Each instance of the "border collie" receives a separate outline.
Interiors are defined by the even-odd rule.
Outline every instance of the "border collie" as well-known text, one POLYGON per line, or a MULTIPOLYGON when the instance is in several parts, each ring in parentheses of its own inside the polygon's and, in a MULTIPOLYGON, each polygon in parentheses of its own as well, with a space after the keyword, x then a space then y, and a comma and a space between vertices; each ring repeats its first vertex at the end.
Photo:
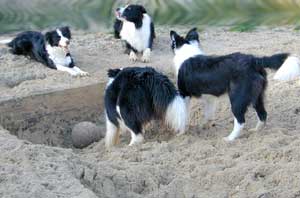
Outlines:
POLYGON ((144 7, 140 5, 131 4, 123 8, 116 8, 116 20, 114 26, 114 32, 116 38, 120 38, 125 41, 126 45, 126 51, 129 55, 130 60, 134 61, 138 60, 137 53, 143 53, 141 58, 142 62, 150 62, 150 54, 152 49, 153 41, 155 37, 154 25, 151 18, 147 13, 144 7))
MULTIPOLYGON (((204 94, 218 97, 226 93, 230 96, 231 109, 234 116, 234 127, 230 135, 225 138, 226 141, 232 141, 238 137, 244 126, 245 120, 245 114, 250 104, 252 104, 258 116, 258 122, 253 131, 261 130, 264 126, 267 118, 267 113, 264 106, 264 94, 267 84, 267 74, 265 68, 277 70, 283 65, 286 69, 280 73, 282 78, 288 78, 294 75, 299 69, 299 59, 295 57, 291 57, 286 53, 277 54, 270 56, 260 57, 239 53, 235 53, 222 56, 205 56, 200 48, 199 36, 195 28, 188 32, 185 38, 180 36, 174 31, 170 31, 171 42, 171 46, 174 52, 174 65, 177 78, 178 88, 183 97, 200 97, 204 94), (288 73, 290 75, 284 75, 288 73)), ((206 97, 204 112, 205 122, 212 120, 215 108, 215 101, 206 97)))
POLYGON ((118 69, 112 69, 108 70, 109 81, 105 93, 106 125, 106 136, 105 141, 106 147, 110 147, 118 143, 120 132, 127 130, 131 132, 131 140, 129 146, 135 145, 143 142, 143 126, 153 120, 164 120, 169 126, 180 134, 184 134, 187 117, 186 106, 183 98, 179 94, 175 87, 166 76, 149 67, 128 67, 130 68, 118 69))
POLYGON ((68 72, 73 76, 86 76, 89 74, 81 70, 75 65, 72 57, 68 49, 70 42, 71 37, 71 33, 68 27, 62 27, 52 31, 46 32, 45 36, 40 32, 33 31, 29 31, 23 32, 17 35, 13 40, 9 40, 1 41, 2 44, 7 44, 10 48, 11 53, 18 55, 22 55, 27 56, 43 64, 52 69, 56 69, 62 71, 68 72))

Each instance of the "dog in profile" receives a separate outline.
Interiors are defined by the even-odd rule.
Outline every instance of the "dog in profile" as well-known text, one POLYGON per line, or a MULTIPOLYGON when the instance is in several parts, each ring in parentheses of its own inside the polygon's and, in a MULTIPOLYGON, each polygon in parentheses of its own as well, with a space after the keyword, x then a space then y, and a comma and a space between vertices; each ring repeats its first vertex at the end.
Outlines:
POLYGON ((108 74, 109 80, 106 88, 105 95, 106 127, 106 135, 105 139, 106 147, 110 147, 118 143, 120 132, 127 130, 131 133, 131 137, 130 146, 144 142, 143 134, 143 126, 153 120, 164 120, 172 129, 180 134, 184 134, 187 116, 185 101, 168 78, 164 75, 149 67, 130 67, 122 69, 112 69, 108 70, 108 74))
POLYGON ((299 58, 291 56, 287 53, 283 53, 262 57, 257 57, 253 55, 238 53, 220 56, 215 56, 205 55, 200 48, 199 36, 195 28, 189 31, 185 37, 180 36, 174 31, 170 31, 171 42, 171 46, 174 53, 174 66, 177 79, 178 88, 182 96, 186 98, 203 96, 205 103, 204 114, 205 122, 210 122, 213 118, 214 112, 216 108, 215 98, 227 93, 230 100, 232 112, 234 116, 234 127, 230 135, 224 139, 228 141, 232 141, 237 138, 244 127, 245 121, 245 114, 249 106, 252 105, 257 113, 258 121, 256 126, 253 131, 261 130, 264 126, 267 118, 267 113, 264 104, 264 95, 267 84, 267 74, 265 68, 269 68, 275 70, 279 70, 274 77, 283 80, 287 80, 299 75, 299 58))
POLYGON ((136 62, 138 58, 137 54, 142 54, 141 58, 142 62, 149 62, 154 39, 155 37, 154 25, 151 18, 147 13, 143 6, 139 5, 130 4, 123 8, 116 8, 116 20, 114 26, 114 33, 116 38, 120 38, 125 41, 126 47, 126 51, 129 55, 129 59, 136 62))
POLYGON ((52 69, 54 69, 67 72, 73 76, 85 76, 89 75, 76 66, 71 55, 69 51, 69 46, 71 38, 71 33, 69 27, 62 27, 55 30, 51 31, 45 33, 45 35, 40 32, 32 31, 28 31, 18 34, 15 38, 11 40, 0 41, 0 43, 5 44, 9 47, 12 54, 19 55, 23 55, 35 60, 39 62, 52 69))

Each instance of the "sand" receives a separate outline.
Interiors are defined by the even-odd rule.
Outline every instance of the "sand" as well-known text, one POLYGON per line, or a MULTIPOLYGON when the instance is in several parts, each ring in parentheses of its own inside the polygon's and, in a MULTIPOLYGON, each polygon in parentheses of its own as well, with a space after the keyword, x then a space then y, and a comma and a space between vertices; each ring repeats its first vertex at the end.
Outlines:
MULTIPOLYGON (((0 129, 0 197, 68 197, 135 198, 144 197, 151 198, 254 197, 266 198, 273 197, 300 197, 300 105, 299 101, 300 87, 297 81, 287 83, 277 82, 271 79, 275 72, 268 70, 269 85, 266 94, 266 108, 269 116, 266 128, 259 132, 248 132, 256 124, 256 115, 250 108, 246 117, 246 126, 240 138, 232 143, 223 142, 223 137, 227 136, 233 127, 233 121, 227 96, 220 98, 215 127, 204 130, 200 127, 202 122, 201 112, 202 106, 201 100, 195 100, 190 127, 185 135, 178 137, 154 123, 147 131, 145 137, 147 143, 134 147, 128 147, 129 139, 128 133, 123 135, 121 144, 109 151, 105 151, 103 139, 83 149, 53 147, 41 144, 33 144, 26 140, 19 139, 4 129, 0 129)), ((150 65, 165 73, 174 80, 172 65, 172 55, 169 42, 169 27, 159 27, 151 62, 147 64, 130 62, 127 55, 123 54, 122 44, 109 33, 97 33, 75 32, 71 51, 80 68, 91 73, 91 77, 74 78, 64 73, 48 69, 23 57, 16 57, 8 53, 7 48, 0 46, 0 100, 15 97, 22 97, 51 91, 68 89, 105 81, 107 68, 150 65)), ((221 55, 238 51, 260 55, 270 55, 277 52, 290 52, 299 56, 300 32, 293 31, 291 27, 260 28, 252 32, 245 33, 231 32, 226 28, 208 28, 200 33, 201 44, 205 53, 221 55)), ((173 27, 181 33, 187 31, 189 27, 173 27)), ((12 36, 8 35, 1 38, 12 36)))

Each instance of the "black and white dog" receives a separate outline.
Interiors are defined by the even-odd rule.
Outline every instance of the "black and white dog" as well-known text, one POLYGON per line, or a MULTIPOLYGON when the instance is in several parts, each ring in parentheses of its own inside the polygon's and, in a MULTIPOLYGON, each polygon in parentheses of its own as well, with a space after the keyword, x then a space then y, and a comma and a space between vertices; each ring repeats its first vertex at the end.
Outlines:
POLYGON ((105 93, 106 125, 106 147, 110 147, 118 143, 120 132, 127 130, 131 132, 131 137, 130 146, 137 144, 142 143, 144 139, 142 134, 144 125, 148 123, 152 120, 164 120, 169 126, 180 134, 184 134, 187 119, 187 115, 185 102, 169 79, 164 75, 149 67, 128 67, 130 68, 118 69, 111 69, 108 71, 109 81, 105 93))
POLYGON ((141 60, 144 62, 149 62, 153 43, 155 36, 154 25, 151 18, 147 13, 144 7, 140 5, 132 5, 127 6, 123 8, 116 8, 116 20, 114 26, 114 32, 116 38, 120 38, 126 42, 126 51, 130 56, 130 60, 135 61, 138 59, 137 54, 142 52, 142 56, 141 60))
POLYGON ((29 31, 23 32, 17 35, 14 39, 2 41, 1 43, 5 43, 12 49, 10 50, 13 54, 20 55, 24 55, 29 57, 43 64, 52 69, 56 69, 62 71, 68 72, 73 76, 85 76, 89 74, 83 71, 76 66, 75 65, 68 48, 70 43, 71 37, 71 33, 68 27, 62 27, 53 31, 49 31, 44 35, 40 32, 33 31, 29 31))
POLYGON ((244 126, 245 120, 245 114, 250 104, 252 104, 258 116, 258 122, 255 128, 251 130, 258 131, 264 127, 267 117, 267 113, 264 106, 264 94, 267 84, 267 75, 265 68, 277 70, 283 65, 283 71, 275 75, 280 79, 285 79, 289 78, 299 71, 299 59, 295 57, 290 56, 286 53, 278 54, 272 56, 260 57, 239 53, 235 53, 222 56, 210 56, 204 55, 200 48, 199 36, 195 28, 188 32, 185 38, 180 36, 175 32, 171 30, 170 35, 172 44, 172 48, 175 54, 174 59, 174 65, 177 76, 177 82, 179 90, 183 97, 189 98, 192 97, 200 97, 208 94, 212 97, 205 97, 205 105, 204 114, 206 123, 213 119, 216 103, 212 96, 218 97, 228 92, 231 105, 231 109, 234 116, 234 127, 230 135, 224 139, 228 141, 232 141, 238 137, 244 126))

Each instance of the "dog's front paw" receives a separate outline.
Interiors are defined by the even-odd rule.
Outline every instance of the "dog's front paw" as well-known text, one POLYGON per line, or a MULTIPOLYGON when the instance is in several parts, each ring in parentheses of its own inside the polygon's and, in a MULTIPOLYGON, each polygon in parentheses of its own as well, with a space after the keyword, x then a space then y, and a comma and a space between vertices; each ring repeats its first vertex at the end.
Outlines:
POLYGON ((234 141, 236 139, 233 137, 228 136, 223 138, 224 141, 229 143, 234 141))
POLYGON ((80 78, 81 77, 90 76, 90 74, 88 72, 82 71, 80 72, 79 73, 80 78))
POLYGON ((80 71, 70 74, 74 77, 82 77, 89 76, 91 75, 87 72, 83 71, 80 71))
POLYGON ((136 62, 138 58, 135 52, 131 51, 129 57, 130 60, 134 62, 136 62))
POLYGON ((143 53, 142 59, 141 57, 142 62, 147 63, 145 62, 150 62, 150 59, 151 51, 148 47, 143 53))

